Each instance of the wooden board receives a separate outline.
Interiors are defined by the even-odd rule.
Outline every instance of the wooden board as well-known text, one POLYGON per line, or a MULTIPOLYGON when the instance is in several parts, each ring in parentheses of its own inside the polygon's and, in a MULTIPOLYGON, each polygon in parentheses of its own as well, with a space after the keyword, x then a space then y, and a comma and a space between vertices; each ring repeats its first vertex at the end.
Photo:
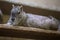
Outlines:
POLYGON ((10 25, 0 24, 0 36, 15 37, 22 38, 26 38, 39 39, 44 39, 48 40, 57 39, 55 40, 60 39, 60 32, 57 31, 47 30, 36 28, 28 27, 18 26, 14 26, 10 25))

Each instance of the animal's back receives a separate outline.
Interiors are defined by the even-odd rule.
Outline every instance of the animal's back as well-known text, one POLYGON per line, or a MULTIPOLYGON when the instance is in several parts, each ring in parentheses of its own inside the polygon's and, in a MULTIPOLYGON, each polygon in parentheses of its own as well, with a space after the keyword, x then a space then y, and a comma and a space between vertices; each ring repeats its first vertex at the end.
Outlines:
POLYGON ((25 26, 32 27, 42 28, 47 29, 51 29, 49 28, 53 25, 55 25, 58 26, 55 24, 52 24, 52 20, 53 21, 56 23, 55 21, 49 18, 49 17, 38 15, 31 14, 27 14, 27 19, 25 23, 24 24, 25 26))

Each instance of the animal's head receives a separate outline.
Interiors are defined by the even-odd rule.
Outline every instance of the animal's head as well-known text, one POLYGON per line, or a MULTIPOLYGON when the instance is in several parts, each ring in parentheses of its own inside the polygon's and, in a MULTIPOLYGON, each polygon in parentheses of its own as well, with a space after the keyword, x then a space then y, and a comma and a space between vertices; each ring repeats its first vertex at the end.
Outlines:
POLYGON ((11 20, 14 21, 15 21, 16 17, 20 16, 21 12, 23 11, 22 6, 23 5, 19 6, 12 5, 11 14, 11 20))
POLYGON ((24 13, 22 5, 20 6, 18 6, 12 5, 11 14, 10 18, 12 26, 13 25, 18 25, 20 22, 23 23, 21 22, 24 18, 25 20, 26 15, 25 17, 25 11, 24 13))

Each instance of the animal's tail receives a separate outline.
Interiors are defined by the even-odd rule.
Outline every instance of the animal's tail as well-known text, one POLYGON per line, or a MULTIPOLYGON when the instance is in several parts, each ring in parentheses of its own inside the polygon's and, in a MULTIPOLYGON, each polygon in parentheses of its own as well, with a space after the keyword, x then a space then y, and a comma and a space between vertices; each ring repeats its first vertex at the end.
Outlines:
POLYGON ((52 16, 49 16, 52 20, 56 22, 57 28, 56 26, 58 32, 59 30, 60 32, 60 21, 52 16))
POLYGON ((59 23, 58 31, 60 31, 60 25, 59 23))

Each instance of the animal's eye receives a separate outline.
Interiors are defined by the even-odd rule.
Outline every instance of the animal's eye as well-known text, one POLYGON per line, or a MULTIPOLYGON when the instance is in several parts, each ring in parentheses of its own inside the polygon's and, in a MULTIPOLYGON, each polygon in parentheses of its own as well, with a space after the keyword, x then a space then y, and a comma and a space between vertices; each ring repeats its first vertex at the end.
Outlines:
POLYGON ((21 12, 17 13, 20 14, 20 13, 21 12))

